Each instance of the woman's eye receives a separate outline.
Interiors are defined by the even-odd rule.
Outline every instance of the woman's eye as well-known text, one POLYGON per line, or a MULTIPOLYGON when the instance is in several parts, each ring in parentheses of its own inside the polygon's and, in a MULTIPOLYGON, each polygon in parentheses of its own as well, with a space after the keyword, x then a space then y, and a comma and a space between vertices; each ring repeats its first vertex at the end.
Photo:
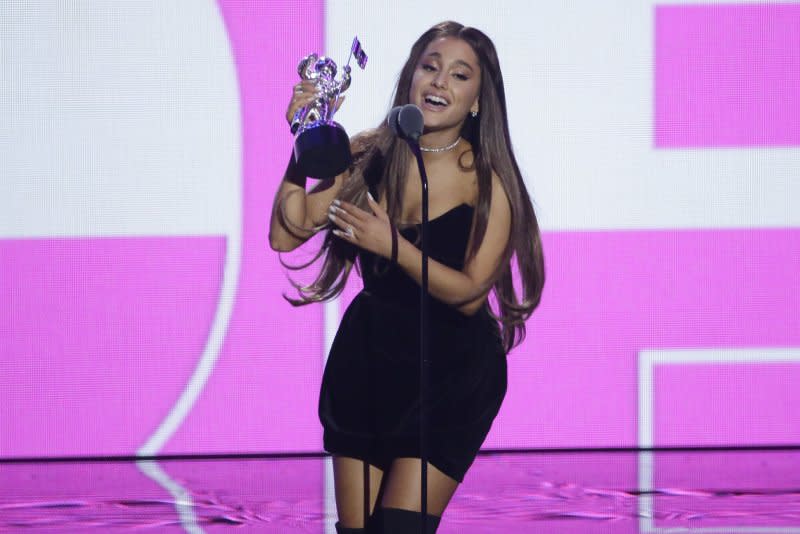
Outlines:
POLYGON ((431 65, 427 64, 423 64, 422 66, 423 70, 430 71, 434 71, 435 69, 435 67, 431 65))
POLYGON ((458 79, 464 81, 468 80, 468 76, 464 74, 459 73, 455 73, 454 76, 458 79))

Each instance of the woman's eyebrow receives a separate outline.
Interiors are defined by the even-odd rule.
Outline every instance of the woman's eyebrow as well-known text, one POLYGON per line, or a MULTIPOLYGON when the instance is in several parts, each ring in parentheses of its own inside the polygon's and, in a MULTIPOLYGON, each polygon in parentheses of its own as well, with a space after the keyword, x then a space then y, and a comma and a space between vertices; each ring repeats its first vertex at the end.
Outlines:
MULTIPOLYGON (((473 66, 463 60, 459 59, 454 61, 455 64, 461 65, 471 70, 474 70, 473 66)), ((438 52, 433 52, 429 54, 428 53, 428 57, 432 57, 436 59, 441 60, 441 54, 438 52)))

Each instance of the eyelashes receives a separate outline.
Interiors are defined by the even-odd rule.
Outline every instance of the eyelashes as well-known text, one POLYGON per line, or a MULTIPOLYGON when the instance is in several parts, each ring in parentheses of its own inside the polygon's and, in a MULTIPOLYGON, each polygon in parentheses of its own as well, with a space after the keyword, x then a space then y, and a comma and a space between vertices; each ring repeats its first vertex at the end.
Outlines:
MULTIPOLYGON (((428 64, 422 64, 421 66, 422 70, 429 72, 434 72, 438 70, 435 66, 428 64)), ((461 81, 465 81, 469 79, 469 76, 459 72, 453 74, 454 77, 461 81)))

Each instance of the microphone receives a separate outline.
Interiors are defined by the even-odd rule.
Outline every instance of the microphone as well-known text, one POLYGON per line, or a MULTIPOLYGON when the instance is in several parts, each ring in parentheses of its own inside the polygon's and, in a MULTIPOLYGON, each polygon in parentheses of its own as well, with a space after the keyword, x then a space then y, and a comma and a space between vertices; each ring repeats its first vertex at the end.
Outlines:
POLYGON ((387 118, 387 122, 394 134, 403 139, 416 145, 424 127, 424 119, 421 110, 416 106, 412 104, 408 104, 403 106, 397 106, 391 109, 387 118))
POLYGON ((390 128, 395 135, 402 137, 402 133, 400 132, 398 124, 398 116, 403 106, 396 106, 390 110, 387 118, 387 122, 390 128))
POLYGON ((422 134, 424 127, 424 120, 422 112, 416 105, 408 104, 401 108, 397 115, 397 122, 402 137, 411 142, 418 145, 419 138, 422 134))

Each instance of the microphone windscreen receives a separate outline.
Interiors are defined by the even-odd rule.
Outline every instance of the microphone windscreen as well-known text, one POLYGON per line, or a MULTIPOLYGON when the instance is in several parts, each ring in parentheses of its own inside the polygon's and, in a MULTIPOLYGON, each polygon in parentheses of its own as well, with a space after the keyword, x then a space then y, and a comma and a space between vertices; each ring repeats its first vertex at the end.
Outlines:
POLYGON ((398 125, 402 136, 417 142, 423 131, 424 121, 422 111, 416 105, 410 104, 403 106, 398 115, 398 125))
POLYGON ((387 118, 387 122, 392 131, 396 135, 401 135, 398 124, 398 115, 403 106, 396 106, 390 110, 387 118))

